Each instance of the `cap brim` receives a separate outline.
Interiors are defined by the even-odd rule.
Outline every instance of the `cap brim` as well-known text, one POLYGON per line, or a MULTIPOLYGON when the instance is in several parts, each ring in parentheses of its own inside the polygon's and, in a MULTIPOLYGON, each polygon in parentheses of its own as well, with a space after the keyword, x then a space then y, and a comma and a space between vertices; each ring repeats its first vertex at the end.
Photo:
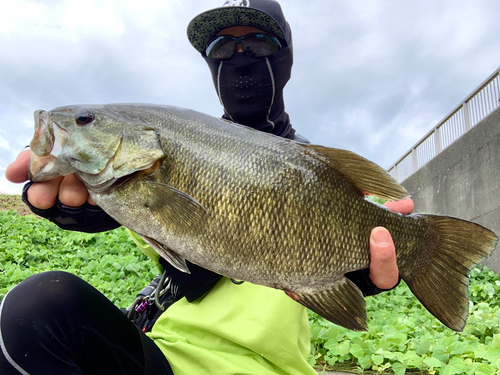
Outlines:
POLYGON ((259 10, 245 7, 239 7, 235 6, 229 7, 225 6, 207 11, 195 17, 189 24, 187 30, 188 39, 196 50, 203 52, 211 39, 220 31, 226 28, 234 26, 251 26, 262 30, 277 37, 282 40, 286 39, 283 31, 278 23, 274 18, 259 10))

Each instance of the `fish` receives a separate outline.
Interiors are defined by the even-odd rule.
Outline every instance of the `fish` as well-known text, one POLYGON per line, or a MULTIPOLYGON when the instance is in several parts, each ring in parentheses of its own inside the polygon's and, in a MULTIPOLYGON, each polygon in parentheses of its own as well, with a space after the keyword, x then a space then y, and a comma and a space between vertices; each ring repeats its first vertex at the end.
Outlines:
POLYGON ((282 290, 292 299, 334 323, 352 330, 367 330, 366 301, 358 288, 345 274, 369 267, 369 238, 373 227, 382 226, 389 230, 395 244, 400 275, 420 302, 443 324, 456 332, 464 329, 468 313, 468 286, 470 270, 491 253, 499 239, 494 233, 478 224, 447 216, 427 214, 402 214, 391 211, 366 199, 367 194, 393 201, 405 199, 410 195, 383 168, 351 151, 300 143, 188 109, 164 105, 142 104, 106 104, 102 105, 67 105, 49 111, 35 110, 35 133, 30 145, 30 180, 38 182, 73 173, 85 184, 93 200, 120 224, 138 234, 165 259, 181 271, 189 273, 188 261, 227 277, 282 290))

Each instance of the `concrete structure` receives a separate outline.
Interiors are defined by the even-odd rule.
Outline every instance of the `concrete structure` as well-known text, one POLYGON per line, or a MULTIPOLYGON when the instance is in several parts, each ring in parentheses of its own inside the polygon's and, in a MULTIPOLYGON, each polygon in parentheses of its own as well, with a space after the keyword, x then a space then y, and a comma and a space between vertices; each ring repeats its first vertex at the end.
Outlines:
MULTIPOLYGON (((428 213, 437 213, 456 217, 472 221, 482 225, 490 229, 500 236, 500 108, 493 112, 415 173, 401 183, 410 193, 415 204, 415 212, 428 213)), ((492 256, 483 263, 500 274, 500 244, 492 256)))
POLYGON ((414 173, 420 168, 437 156, 445 149, 498 108, 500 95, 500 68, 498 68, 443 119, 398 160, 393 166, 389 168, 389 173, 399 182, 403 181, 414 173))

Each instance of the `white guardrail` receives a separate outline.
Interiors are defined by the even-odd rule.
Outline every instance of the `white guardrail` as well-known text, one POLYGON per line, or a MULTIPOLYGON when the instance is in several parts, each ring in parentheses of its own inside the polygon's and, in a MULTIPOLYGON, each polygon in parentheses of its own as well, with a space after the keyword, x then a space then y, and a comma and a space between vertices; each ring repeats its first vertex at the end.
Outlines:
POLYGON ((497 108, 500 104, 500 68, 498 68, 475 90, 440 122, 393 165, 388 171, 398 182, 402 182, 435 157, 442 151, 458 139, 469 130, 497 108))

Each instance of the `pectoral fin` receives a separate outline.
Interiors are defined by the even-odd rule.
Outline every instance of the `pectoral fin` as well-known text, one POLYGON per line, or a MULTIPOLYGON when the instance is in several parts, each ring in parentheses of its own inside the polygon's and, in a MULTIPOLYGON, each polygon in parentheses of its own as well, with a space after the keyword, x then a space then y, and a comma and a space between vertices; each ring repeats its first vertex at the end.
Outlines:
POLYGON ((143 240, 156 251, 173 266, 179 270, 186 273, 190 274, 190 272, 185 259, 178 254, 171 250, 154 239, 149 237, 140 235, 143 240))
MULTIPOLYGON (((195 199, 189 195, 169 185, 151 180, 146 179, 145 183, 148 185, 146 191, 149 193, 139 197, 145 208, 151 213, 153 222, 156 221, 156 225, 160 224, 166 231, 179 238, 201 235, 206 230, 206 211, 202 205, 195 199)), ((164 258, 176 268, 185 273, 190 273, 185 259, 173 250, 153 238, 140 234, 141 238, 164 258)))
POLYGON ((286 292, 290 297, 326 319, 334 323, 349 329, 357 331, 367 331, 367 326, 366 303, 360 290, 348 279, 344 277, 339 282, 332 285, 328 289, 316 292, 307 293, 303 292, 286 292))
POLYGON ((148 208, 156 219, 168 228, 172 228, 176 233, 176 235, 186 235, 197 234, 202 233, 206 225, 206 210, 198 201, 189 195, 173 187, 166 184, 153 181, 147 181, 149 194, 144 205, 148 208))

